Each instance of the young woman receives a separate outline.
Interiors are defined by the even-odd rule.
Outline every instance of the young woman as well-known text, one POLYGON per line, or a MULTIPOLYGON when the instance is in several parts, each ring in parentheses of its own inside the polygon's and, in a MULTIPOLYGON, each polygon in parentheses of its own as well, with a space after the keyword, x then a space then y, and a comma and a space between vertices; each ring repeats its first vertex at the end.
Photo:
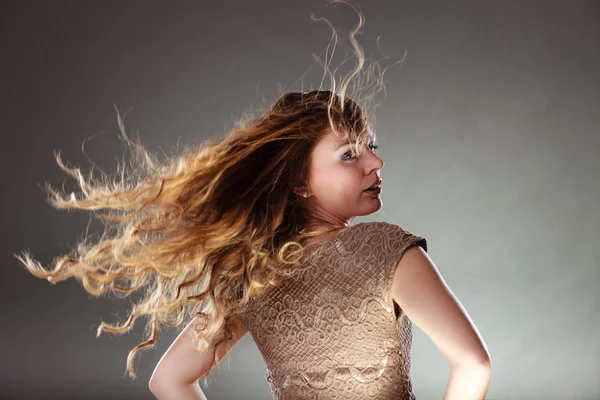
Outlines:
POLYGON ((286 92, 259 117, 240 123, 222 139, 208 141, 172 159, 159 162, 137 142, 128 139, 119 117, 121 131, 138 165, 129 172, 118 171, 116 180, 87 180, 78 169, 65 166, 57 154, 58 165, 80 182, 81 194, 61 194, 48 187, 51 202, 56 208, 92 210, 107 223, 104 235, 93 243, 85 238, 71 254, 58 258, 52 270, 46 270, 27 253, 17 257, 33 274, 55 283, 74 276, 90 294, 116 293, 126 295, 140 289, 144 296, 135 304, 127 321, 119 327, 102 323, 97 332, 127 333, 138 317, 146 317, 149 338, 130 351, 126 367, 134 378, 133 359, 137 351, 156 345, 160 325, 186 326, 158 363, 149 386, 158 399, 204 399, 197 380, 208 375, 240 338, 250 331, 267 365, 267 378, 275 399, 415 399, 410 376, 411 321, 420 327, 440 349, 452 367, 444 399, 484 399, 491 375, 490 359, 484 342, 464 309, 447 286, 427 252, 427 240, 389 222, 352 223, 355 217, 373 214, 382 208, 380 172, 385 164, 376 152, 377 144, 371 120, 355 100, 329 90, 286 92))

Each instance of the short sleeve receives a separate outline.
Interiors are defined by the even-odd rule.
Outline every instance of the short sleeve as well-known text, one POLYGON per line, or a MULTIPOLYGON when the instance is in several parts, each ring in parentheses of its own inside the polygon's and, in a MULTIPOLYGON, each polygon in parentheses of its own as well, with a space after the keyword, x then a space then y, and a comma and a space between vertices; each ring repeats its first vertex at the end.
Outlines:
POLYGON ((381 247, 377 250, 381 251, 380 263, 379 268, 381 268, 382 288, 384 296, 389 299, 391 305, 391 291, 396 265, 408 248, 415 246, 420 246, 426 251, 428 251, 426 238, 415 234, 395 224, 382 221, 377 223, 378 236, 381 238, 381 247))

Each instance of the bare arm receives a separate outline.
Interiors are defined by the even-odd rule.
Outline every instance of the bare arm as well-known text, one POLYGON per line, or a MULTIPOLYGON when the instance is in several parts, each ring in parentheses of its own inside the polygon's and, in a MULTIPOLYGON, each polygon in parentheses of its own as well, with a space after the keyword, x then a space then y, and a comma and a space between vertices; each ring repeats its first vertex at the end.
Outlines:
POLYGON ((152 392, 158 400, 197 400, 207 400, 207 399, 197 382, 192 384, 174 384, 169 386, 165 385, 157 388, 151 389, 152 392))
POLYGON ((412 246, 404 252, 395 269, 392 287, 392 297, 404 311, 410 320, 427 334, 449 362, 451 369, 450 377, 444 395, 444 400, 455 400, 484 399, 491 379, 491 362, 485 343, 465 310, 446 284, 434 263, 425 251, 419 246, 412 246))
MULTIPOLYGON (((150 391, 160 400, 169 400, 173 399, 184 400, 205 400, 206 398, 197 382, 209 369, 212 360, 214 344, 226 336, 224 330, 216 335, 212 345, 204 352, 197 352, 192 345, 192 338, 189 332, 197 321, 196 317, 182 331, 163 356, 156 366, 149 383, 150 391)), ((215 360, 216 364, 225 357, 238 340, 248 332, 247 328, 238 318, 234 318, 228 325, 233 335, 232 339, 220 344, 215 354, 215 360)))

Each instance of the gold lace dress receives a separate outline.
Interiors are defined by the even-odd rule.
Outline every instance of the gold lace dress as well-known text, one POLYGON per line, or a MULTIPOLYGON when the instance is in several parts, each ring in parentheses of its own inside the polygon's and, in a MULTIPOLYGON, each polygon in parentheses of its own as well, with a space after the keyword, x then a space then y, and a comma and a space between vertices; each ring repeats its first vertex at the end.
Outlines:
POLYGON ((410 246, 419 245, 427 251, 426 238, 415 235, 394 224, 382 221, 358 223, 335 235, 317 243, 307 245, 302 259, 293 266, 286 268, 286 276, 282 285, 271 289, 263 298, 251 300, 240 318, 248 328, 267 366, 266 377, 275 400, 342 399, 415 400, 410 377, 412 324, 392 298, 391 289, 395 266, 402 255, 410 246))

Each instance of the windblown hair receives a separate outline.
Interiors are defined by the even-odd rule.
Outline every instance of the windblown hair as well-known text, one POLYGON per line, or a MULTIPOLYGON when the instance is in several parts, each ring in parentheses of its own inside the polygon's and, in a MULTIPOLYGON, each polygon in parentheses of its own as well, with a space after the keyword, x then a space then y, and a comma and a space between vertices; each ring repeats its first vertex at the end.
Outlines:
POLYGON ((73 277, 80 281, 87 292, 95 296, 111 293, 123 298, 138 290, 143 294, 122 325, 110 325, 102 322, 97 331, 97 337, 104 331, 122 334, 130 330, 138 317, 147 316, 145 332, 149 338, 132 348, 127 358, 127 370, 134 379, 133 360, 136 353, 157 343, 160 325, 179 326, 198 316, 198 322, 192 330, 196 350, 205 351, 221 329, 228 334, 214 345, 212 369, 217 345, 232 338, 227 323, 242 312, 249 299, 262 297, 269 288, 281 283, 280 268, 300 260, 306 239, 320 233, 309 229, 318 218, 312 215, 305 199, 294 193, 294 188, 306 185, 309 174, 311 152, 324 134, 332 131, 348 137, 356 152, 368 141, 367 132, 373 125, 364 108, 344 94, 350 81, 363 67, 364 55, 353 37, 363 24, 362 18, 350 37, 358 56, 358 66, 343 81, 338 93, 332 78, 332 90, 295 91, 284 93, 262 114, 251 118, 246 113, 223 138, 207 140, 162 161, 145 149, 139 140, 126 136, 123 119, 116 110, 121 136, 132 156, 131 169, 119 165, 115 176, 85 177, 79 168, 67 166, 56 151, 54 155, 60 168, 77 181, 81 193, 58 192, 46 184, 49 202, 57 209, 87 210, 104 222, 105 229, 96 241, 84 236, 69 254, 55 258, 52 270, 45 269, 26 252, 15 257, 34 275, 54 283, 73 277))

